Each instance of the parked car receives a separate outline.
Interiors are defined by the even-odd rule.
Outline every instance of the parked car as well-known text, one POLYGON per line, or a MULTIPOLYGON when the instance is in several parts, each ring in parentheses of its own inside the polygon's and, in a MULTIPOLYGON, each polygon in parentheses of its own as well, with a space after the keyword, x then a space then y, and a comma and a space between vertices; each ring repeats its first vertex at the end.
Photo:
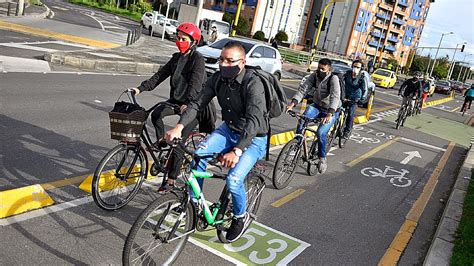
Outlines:
POLYGON ((453 90, 462 94, 467 89, 462 82, 457 81, 453 81, 452 83, 451 81, 451 87, 453 90))
POLYGON ((450 94, 451 90, 451 85, 449 81, 440 80, 436 82, 435 88, 435 92, 440 93, 446 94, 450 94))
POLYGON ((387 69, 378 69, 371 75, 373 83, 377 86, 387 88, 392 88, 394 87, 397 80, 396 74, 392 71, 387 69))
POLYGON ((140 22, 143 28, 147 29, 150 36, 156 34, 160 36, 163 34, 163 26, 166 20, 165 34, 165 38, 168 39, 174 39, 176 36, 176 29, 179 24, 179 22, 175 20, 167 19, 164 15, 158 14, 157 16, 156 23, 153 24, 153 14, 150 12, 145 12, 145 13, 142 17, 140 22))
POLYGON ((282 61, 281 56, 278 50, 264 43, 248 39, 236 38, 224 38, 208 46, 201 46, 196 49, 205 57, 205 65, 207 73, 210 75, 218 70, 219 66, 218 61, 221 51, 225 44, 231 41, 236 41, 242 44, 246 52, 246 59, 247 65, 254 66, 260 66, 265 71, 275 75, 277 79, 281 79, 282 67, 282 61))

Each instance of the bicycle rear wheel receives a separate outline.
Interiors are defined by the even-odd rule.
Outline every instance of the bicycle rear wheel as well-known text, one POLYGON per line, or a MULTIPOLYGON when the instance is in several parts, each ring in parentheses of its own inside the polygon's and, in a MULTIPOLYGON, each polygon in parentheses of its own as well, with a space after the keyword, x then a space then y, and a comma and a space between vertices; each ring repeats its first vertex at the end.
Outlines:
POLYGON ((147 173, 148 165, 145 153, 139 146, 120 144, 115 147, 105 155, 95 170, 92 182, 92 195, 95 203, 101 208, 108 211, 120 209, 131 201, 138 191, 147 173))
MULTIPOLYGON (((346 121, 346 117, 344 114, 344 117, 341 122, 339 126, 337 135, 338 139, 338 144, 339 148, 343 148, 345 145, 348 139, 343 137, 344 135, 344 129, 346 121)), ((350 136, 350 133, 349 134, 350 136)))
POLYGON ((278 156, 276 160, 272 177, 272 181, 273 185, 276 189, 283 189, 288 185, 292 178, 294 172, 298 163, 300 156, 301 148, 300 139, 294 138, 287 143, 283 148, 278 156))
POLYGON ((168 265, 174 262, 182 251, 190 234, 182 235, 192 230, 194 217, 191 203, 189 202, 185 211, 182 207, 182 200, 176 195, 172 193, 168 193, 154 200, 139 216, 131 228, 125 242, 122 257, 123 265, 168 265), (177 227, 173 234, 173 227, 177 227))
MULTIPOLYGON (((245 184, 246 189, 247 205, 246 210, 250 216, 249 222, 244 225, 244 233, 250 225, 257 217, 257 212, 260 205, 261 199, 265 185, 264 180, 257 175, 250 172, 246 179, 245 184)), ((216 217, 216 221, 223 220, 224 222, 220 225, 216 227, 217 235, 219 239, 222 243, 228 243, 226 237, 226 233, 231 224, 231 222, 233 215, 233 211, 232 198, 231 193, 227 191, 226 196, 221 201, 221 207, 217 216, 216 217)))
POLYGON ((318 147, 317 140, 315 139, 313 139, 311 146, 309 150, 307 164, 306 171, 309 176, 311 176, 315 175, 318 169, 317 168, 316 160, 317 156, 317 145, 318 147))

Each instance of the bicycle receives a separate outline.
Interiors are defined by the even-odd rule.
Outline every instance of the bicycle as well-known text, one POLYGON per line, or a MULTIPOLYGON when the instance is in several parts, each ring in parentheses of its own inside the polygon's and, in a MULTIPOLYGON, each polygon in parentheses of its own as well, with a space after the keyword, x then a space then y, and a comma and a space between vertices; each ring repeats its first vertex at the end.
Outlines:
MULTIPOLYGON (((211 204, 206 201, 204 194, 200 188, 197 179, 217 178, 225 180, 227 174, 195 171, 189 167, 184 175, 185 186, 175 188, 157 199, 144 209, 132 226, 126 238, 122 255, 123 265, 138 264, 169 265, 175 261, 183 249, 190 235, 196 231, 204 231, 210 226, 217 229, 217 238, 223 243, 227 243, 225 236, 232 219, 232 197, 225 184, 217 202, 211 204), (193 201, 190 191, 194 194, 193 201)), ((244 226, 245 231, 257 217, 257 213, 265 185, 264 179, 268 173, 269 166, 263 161, 258 161, 246 178, 247 211, 250 215, 250 219, 244 226)), ((211 154, 202 156, 194 155, 182 145, 178 140, 172 146, 188 155, 183 157, 187 161, 187 165, 191 165, 191 158, 196 161, 202 159, 211 158, 210 164, 215 165, 221 154, 211 154)))
MULTIPOLYGON (((347 100, 348 101, 345 101, 340 109, 340 113, 337 123, 338 121, 337 134, 338 140, 338 144, 339 148, 343 148, 348 140, 350 138, 344 138, 344 130, 347 119, 349 112, 349 105, 355 102, 351 101, 347 100)), ((351 136, 352 131, 347 134, 351 136)))
POLYGON ((411 107, 411 102, 415 99, 411 99, 411 101, 403 101, 403 102, 400 108, 396 122, 396 129, 399 129, 401 125, 402 126, 403 126, 405 122, 407 117, 411 115, 412 111, 413 111, 411 107))
MULTIPOLYGON (((303 120, 303 128, 302 133, 298 135, 287 143, 285 145, 280 152, 275 163, 272 179, 273 186, 277 189, 283 189, 288 185, 292 178, 297 165, 300 164, 300 160, 305 163, 307 163, 306 171, 308 175, 314 175, 316 171, 317 159, 316 151, 317 149, 317 134, 316 136, 317 129, 312 129, 307 126, 311 123, 319 124, 322 120, 321 118, 309 119, 289 109, 288 114, 294 117, 298 118, 299 122, 303 120), (307 132, 311 132, 313 135, 311 140, 312 142, 310 147, 308 150, 307 141, 307 132), (303 146, 303 154, 301 157, 301 149, 303 146)), ((327 151, 331 147, 337 131, 334 126, 328 133, 327 142, 327 151)))
MULTIPOLYGON (((157 148, 152 146, 152 141, 146 126, 147 118, 154 109, 163 104, 175 109, 179 111, 179 106, 165 102, 158 103, 147 110, 139 106, 134 95, 132 90, 127 89, 120 95, 119 100, 125 92, 132 102, 120 102, 121 105, 131 109, 136 109, 132 112, 128 113, 109 112, 111 124, 111 138, 118 140, 120 143, 109 151, 101 160, 95 170, 92 181, 92 194, 94 201, 98 207, 110 211, 120 209, 129 203, 137 193, 141 186, 144 180, 148 178, 148 166, 149 162, 147 152, 147 150, 153 162, 150 171, 150 175, 153 176, 163 173, 162 185, 166 182, 168 170, 171 166, 170 157, 172 150, 170 146, 165 143, 161 146, 157 148)), ((199 133, 192 133, 186 141, 186 145, 197 146, 197 142, 201 141, 206 135, 199 133)))

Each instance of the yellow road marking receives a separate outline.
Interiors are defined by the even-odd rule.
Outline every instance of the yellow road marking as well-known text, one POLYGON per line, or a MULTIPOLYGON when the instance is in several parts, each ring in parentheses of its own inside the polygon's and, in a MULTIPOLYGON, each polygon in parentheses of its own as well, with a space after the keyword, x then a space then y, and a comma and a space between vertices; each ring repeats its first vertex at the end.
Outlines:
POLYGON ((391 145, 400 139, 400 137, 395 137, 397 138, 392 139, 381 145, 364 154, 359 157, 348 163, 347 162, 347 166, 351 167, 354 166, 360 162, 372 156, 378 152, 391 145))
POLYGON ((459 110, 460 108, 461 110, 461 106, 458 107, 453 109, 449 112, 455 112, 459 110))
POLYGON ((50 190, 70 185, 77 185, 83 182, 88 176, 89 175, 82 175, 84 176, 79 176, 66 179, 59 180, 51 182, 41 184, 42 188, 46 190, 50 190))
POLYGON ((435 169, 433 173, 428 180, 422 192, 410 210, 406 217, 406 219, 402 226, 384 255, 379 262, 378 265, 396 265, 409 242, 415 230, 419 220, 429 200, 430 199, 438 181, 440 175, 445 166, 454 146, 454 142, 450 142, 447 149, 435 169))
POLYGON ((46 30, 13 23, 6 22, 4 21, 0 21, 0 29, 4 29, 9 30, 45 37, 77 43, 102 48, 113 48, 120 47, 120 45, 114 43, 101 41, 96 40, 77 36, 59 33, 46 30))
POLYGON ((285 204, 303 194, 306 191, 303 189, 299 189, 295 191, 274 202, 271 205, 274 207, 279 207, 285 204))

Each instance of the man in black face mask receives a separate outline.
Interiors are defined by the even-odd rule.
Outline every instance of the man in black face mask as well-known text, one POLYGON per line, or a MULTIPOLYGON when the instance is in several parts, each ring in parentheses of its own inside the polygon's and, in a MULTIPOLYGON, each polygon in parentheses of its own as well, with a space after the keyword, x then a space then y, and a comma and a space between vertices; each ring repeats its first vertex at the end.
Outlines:
MULTIPOLYGON (((322 121, 317 130, 318 144, 318 151, 317 153, 319 161, 317 163, 319 173, 324 173, 327 169, 326 153, 327 135, 330 129, 336 121, 338 115, 337 111, 341 105, 340 94, 341 96, 341 89, 338 76, 336 75, 332 75, 331 68, 331 60, 324 58, 318 61, 318 70, 309 75, 307 79, 300 84, 298 92, 292 97, 292 100, 286 109, 290 110, 304 98, 310 90, 315 92, 312 96, 313 103, 307 107, 303 115, 304 116, 311 119, 318 118, 322 118, 322 121)), ((297 133, 296 138, 301 138, 303 124, 299 122, 296 132, 297 133)))
MULTIPOLYGON (((235 242, 243 233, 244 225, 249 222, 249 215, 246 211, 246 196, 244 182, 246 176, 253 167, 255 163, 265 155, 267 142, 268 120, 265 116, 266 108, 265 91, 261 79, 252 72, 245 69, 246 60, 244 47, 239 42, 229 42, 223 47, 219 61, 220 70, 210 77, 202 91, 201 97, 190 103, 187 109, 182 116, 176 127, 166 133, 166 139, 170 141, 176 138, 180 138, 183 128, 194 120, 198 110, 206 106, 216 96, 222 110, 222 118, 223 122, 206 140, 201 143, 195 153, 201 155, 216 153, 224 154, 221 161, 224 166, 231 168, 228 173, 226 184, 232 195, 233 209, 234 216, 226 237, 229 242, 235 242)), ((201 160, 194 167, 201 171, 206 171, 206 160, 201 160)), ((202 178, 200 183, 202 187, 202 178)))

